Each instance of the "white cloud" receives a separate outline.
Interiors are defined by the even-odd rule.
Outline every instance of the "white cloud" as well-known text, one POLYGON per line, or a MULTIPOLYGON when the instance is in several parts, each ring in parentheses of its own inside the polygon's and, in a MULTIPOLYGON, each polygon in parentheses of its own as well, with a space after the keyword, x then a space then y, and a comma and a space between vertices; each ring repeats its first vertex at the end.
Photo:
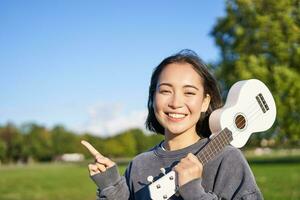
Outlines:
POLYGON ((77 131, 82 132, 88 132, 95 135, 102 136, 111 136, 127 129, 134 128, 140 128, 145 130, 144 124, 148 113, 147 109, 141 110, 135 110, 127 112, 124 111, 124 106, 118 103, 105 104, 99 104, 92 106, 88 109, 88 120, 83 124, 76 128, 77 131))

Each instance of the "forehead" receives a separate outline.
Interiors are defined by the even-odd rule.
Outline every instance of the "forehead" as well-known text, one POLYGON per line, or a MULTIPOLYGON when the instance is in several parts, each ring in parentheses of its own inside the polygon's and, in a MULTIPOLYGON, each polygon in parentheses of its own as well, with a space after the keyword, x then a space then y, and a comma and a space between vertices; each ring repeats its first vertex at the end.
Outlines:
POLYGON ((201 76, 197 73, 191 64, 187 63, 173 63, 166 66, 165 67, 160 74, 158 82, 159 84, 165 82, 169 83, 173 85, 183 85, 187 84, 200 85, 202 86, 202 80, 201 76))

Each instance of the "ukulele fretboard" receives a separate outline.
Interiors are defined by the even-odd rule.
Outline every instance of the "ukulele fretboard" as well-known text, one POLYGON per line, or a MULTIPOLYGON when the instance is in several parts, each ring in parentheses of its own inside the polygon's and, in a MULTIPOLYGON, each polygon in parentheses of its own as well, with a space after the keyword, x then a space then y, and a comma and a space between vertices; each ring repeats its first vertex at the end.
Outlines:
POLYGON ((227 145, 233 140, 232 136, 232 132, 227 128, 226 128, 221 131, 221 132, 211 139, 208 143, 200 152, 196 154, 197 157, 201 162, 204 165, 215 156, 227 145))

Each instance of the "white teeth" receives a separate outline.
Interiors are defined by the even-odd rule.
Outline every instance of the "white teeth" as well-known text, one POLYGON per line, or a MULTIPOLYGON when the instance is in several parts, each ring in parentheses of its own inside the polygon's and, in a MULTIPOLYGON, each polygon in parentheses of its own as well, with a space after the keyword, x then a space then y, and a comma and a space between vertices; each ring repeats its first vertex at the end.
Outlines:
POLYGON ((168 112, 168 116, 171 116, 169 117, 180 119, 178 118, 183 118, 186 116, 183 114, 169 113, 168 112))

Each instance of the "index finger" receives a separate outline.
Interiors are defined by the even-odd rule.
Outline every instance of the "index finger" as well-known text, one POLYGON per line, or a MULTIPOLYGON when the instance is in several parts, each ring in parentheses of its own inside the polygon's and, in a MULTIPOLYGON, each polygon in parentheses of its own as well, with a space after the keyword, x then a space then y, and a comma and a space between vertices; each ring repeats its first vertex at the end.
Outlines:
POLYGON ((81 144, 85 146, 93 156, 97 159, 99 157, 103 157, 103 155, 98 152, 91 144, 84 140, 83 141, 82 139, 81 144))

